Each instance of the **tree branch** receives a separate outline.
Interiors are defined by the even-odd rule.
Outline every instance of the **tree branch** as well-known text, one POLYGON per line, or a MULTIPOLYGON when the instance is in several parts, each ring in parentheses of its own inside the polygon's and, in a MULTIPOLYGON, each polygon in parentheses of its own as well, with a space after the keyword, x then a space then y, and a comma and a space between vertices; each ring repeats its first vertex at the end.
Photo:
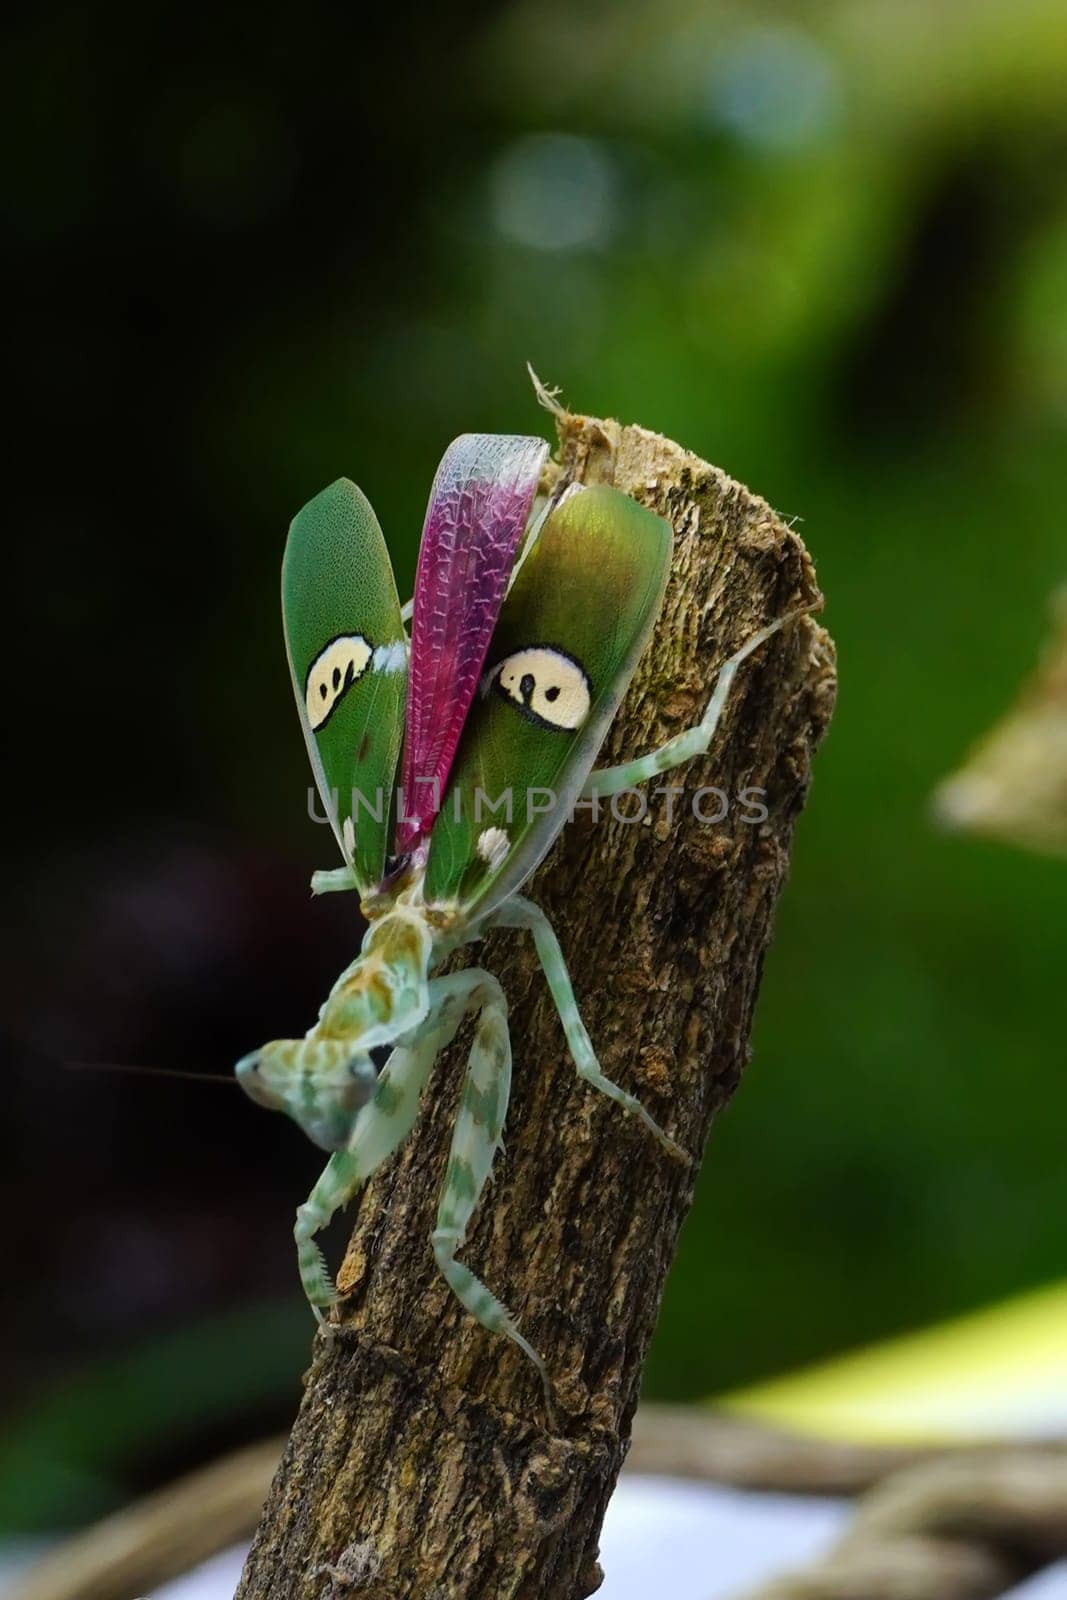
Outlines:
POLYGON ((748 1593, 746 1600, 902 1600, 993 1600, 1067 1551, 1067 1450, 1029 1445, 927 1462, 896 1473, 869 1494, 836 1545, 818 1561, 799 1572, 780 1576, 748 1593))
MULTIPOLYGON (((1001 1441, 943 1446, 874 1446, 808 1437, 721 1414, 705 1407, 640 1405, 624 1471, 689 1479, 739 1488, 802 1495, 856 1496, 888 1481, 928 1485, 930 1498, 918 1497, 914 1506, 917 1531, 925 1537, 927 1504, 936 1519, 944 1500, 944 1476, 924 1472, 929 1465, 957 1469, 974 1488, 968 1538, 1019 1546, 1017 1531, 1003 1526, 1004 1497, 999 1493, 998 1462, 1015 1474, 1022 1459, 1033 1462, 1036 1494, 1021 1505, 1021 1516, 1037 1515, 1036 1528, 1042 1527, 1040 1506, 1049 1504, 1047 1463, 1062 1471, 1066 1446, 1055 1439, 1012 1444, 1001 1441)), ((18 1583, 6 1600, 125 1600, 150 1593, 225 1548, 251 1536, 286 1441, 272 1438, 233 1452, 122 1509, 50 1550, 18 1583)), ((896 1551, 882 1533, 882 1511, 869 1522, 864 1512, 855 1523, 870 1595, 895 1592, 896 1551), (885 1554, 884 1573, 865 1547, 868 1526, 885 1554)), ((935 1539, 921 1580, 932 1594, 946 1600, 937 1587, 944 1575, 943 1548, 935 1539)), ((1048 1560, 1067 1551, 1067 1528, 1061 1515, 1042 1550, 1048 1560)), ((839 1568, 837 1550, 827 1561, 832 1578, 839 1568)), ((887 1503, 880 1494, 869 1503, 878 1508, 887 1503)))
MULTIPOLYGON (((671 1160, 637 1123, 578 1082, 531 949, 523 934, 493 934, 480 959, 501 977, 512 1008, 515 1083, 506 1146, 463 1256, 519 1316, 554 1378, 561 1428, 547 1432, 537 1376, 514 1348, 465 1317, 434 1269, 428 1241, 465 1054, 464 1041, 439 1061, 413 1137, 364 1194, 339 1282, 343 1297, 332 1336, 318 1338, 302 1404, 238 1591, 239 1600, 320 1600, 323 1595, 572 1600, 598 1587, 598 1530, 625 1453, 646 1350, 696 1173, 671 1160)), ((833 650, 825 633, 807 617, 775 637, 741 672, 712 754, 668 780, 685 787, 670 822, 666 795, 650 796, 648 822, 582 817, 568 829, 530 890, 555 922, 603 1070, 642 1096, 652 1113, 695 1156, 740 1076, 775 901, 786 875, 791 834, 808 786, 810 757, 832 714, 833 650), (732 812, 719 826, 697 820, 690 802, 706 784, 727 792, 732 812), (767 821, 754 827, 735 798, 747 786, 766 789, 767 821)), ((611 482, 670 519, 677 535, 674 568, 660 623, 601 759, 612 762, 645 751, 699 719, 719 663, 763 623, 818 596, 812 565, 800 539, 758 498, 679 447, 644 430, 558 412, 560 471, 568 481, 611 482)), ((715 796, 703 796, 704 814, 715 816, 715 796)))

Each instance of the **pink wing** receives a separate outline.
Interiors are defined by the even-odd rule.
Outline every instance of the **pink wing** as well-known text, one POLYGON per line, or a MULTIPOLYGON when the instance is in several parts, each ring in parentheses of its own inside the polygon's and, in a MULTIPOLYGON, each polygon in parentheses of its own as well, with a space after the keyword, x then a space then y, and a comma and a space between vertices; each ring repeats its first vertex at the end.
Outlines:
POLYGON ((405 853, 427 835, 437 813, 470 705, 477 687, 521 537, 528 519, 548 445, 536 437, 466 434, 455 440, 445 453, 434 480, 422 536, 416 576, 402 774, 403 807, 397 829, 397 852, 405 853))

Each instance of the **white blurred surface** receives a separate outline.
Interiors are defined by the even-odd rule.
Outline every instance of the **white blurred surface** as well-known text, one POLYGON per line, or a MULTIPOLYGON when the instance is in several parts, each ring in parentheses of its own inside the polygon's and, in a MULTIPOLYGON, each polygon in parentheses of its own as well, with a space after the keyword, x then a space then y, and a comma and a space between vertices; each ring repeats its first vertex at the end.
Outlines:
MULTIPOLYGON (((745 1494, 697 1484, 636 1476, 624 1477, 610 1505, 603 1532, 600 1558, 606 1577, 599 1594, 602 1600, 647 1600, 661 1588, 675 1600, 725 1600, 777 1570, 807 1561, 828 1545, 848 1512, 844 1504, 773 1495, 745 1494)), ((244 1550, 236 1549, 221 1554, 194 1573, 157 1591, 152 1600, 230 1600, 241 1569, 244 1550)))
POLYGON ((600 1560, 606 1576, 600 1595, 605 1600, 643 1600, 664 1591, 674 1600, 724 1600, 776 1572, 812 1560, 831 1543, 850 1511, 844 1503, 779 1495, 746 1493, 695 1483, 633 1475, 622 1479, 609 1508, 602 1535, 600 1560))
POLYGON ((1011 1591, 1005 1600, 1067 1600, 1067 1563, 1058 1563, 1055 1567, 1049 1568, 1043 1573, 1011 1591))

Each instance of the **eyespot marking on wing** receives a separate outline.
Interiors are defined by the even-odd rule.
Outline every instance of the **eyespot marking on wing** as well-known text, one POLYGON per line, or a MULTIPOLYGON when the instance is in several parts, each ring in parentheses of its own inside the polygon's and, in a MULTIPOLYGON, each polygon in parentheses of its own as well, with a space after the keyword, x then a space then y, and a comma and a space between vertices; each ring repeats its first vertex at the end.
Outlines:
POLYGON ((314 733, 325 725, 347 691, 365 672, 374 652, 371 646, 362 635, 339 635, 330 640, 312 662, 308 670, 305 687, 305 704, 309 726, 314 733))
POLYGON ((539 726, 558 731, 575 731, 582 725, 589 713, 591 702, 591 686, 585 670, 575 658, 555 646, 539 645, 525 648, 507 657, 493 669, 490 675, 491 685, 524 716, 539 726))

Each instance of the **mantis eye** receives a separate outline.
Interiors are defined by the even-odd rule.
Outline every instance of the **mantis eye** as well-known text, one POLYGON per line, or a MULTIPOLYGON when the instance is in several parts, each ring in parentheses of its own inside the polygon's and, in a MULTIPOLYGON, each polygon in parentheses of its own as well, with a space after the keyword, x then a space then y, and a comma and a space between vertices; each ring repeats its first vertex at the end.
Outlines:
POLYGON ((378 1071, 372 1059, 366 1055, 357 1055, 348 1062, 348 1075, 351 1085, 358 1092, 361 1102, 370 1098, 377 1083, 378 1071))
POLYGON ((591 690, 588 676, 580 663, 566 652, 554 646, 531 646, 508 656, 495 670, 493 680, 496 690, 525 717, 542 727, 562 731, 573 731, 581 727, 589 713, 591 702, 591 690))

